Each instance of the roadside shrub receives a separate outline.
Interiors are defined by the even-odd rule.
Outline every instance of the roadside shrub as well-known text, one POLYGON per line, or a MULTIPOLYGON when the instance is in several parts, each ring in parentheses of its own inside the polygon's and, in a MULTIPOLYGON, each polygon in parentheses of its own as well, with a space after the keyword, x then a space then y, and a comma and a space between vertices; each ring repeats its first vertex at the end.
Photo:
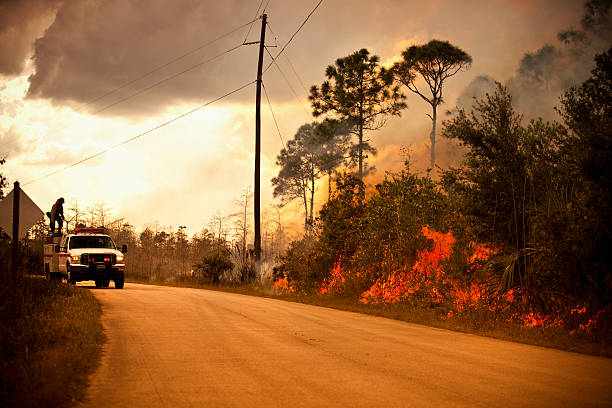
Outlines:
POLYGON ((232 270, 234 266, 228 256, 221 253, 214 253, 214 254, 205 256, 201 263, 194 265, 194 267, 200 275, 200 279, 202 283, 216 285, 220 283, 221 277, 225 272, 232 270))

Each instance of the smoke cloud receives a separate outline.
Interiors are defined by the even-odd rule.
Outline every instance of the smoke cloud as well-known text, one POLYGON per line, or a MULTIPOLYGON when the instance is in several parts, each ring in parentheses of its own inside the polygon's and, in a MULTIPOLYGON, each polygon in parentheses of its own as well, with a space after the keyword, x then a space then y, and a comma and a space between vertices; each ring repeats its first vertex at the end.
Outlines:
POLYGON ((60 0, 32 0, 28 1, 6 0, 0 3, 0 74, 9 75, 18 75, 23 71, 26 62, 31 53, 34 40, 42 36, 45 29, 52 22, 60 0))
MULTIPOLYGON (((59 106, 85 106, 88 112, 93 113, 160 80, 212 57, 244 41, 248 27, 100 101, 88 103, 156 67, 254 18, 259 1, 231 0, 221 2, 210 0, 178 0, 171 2, 163 0, 42 0, 4 2, 0 14, 0 74, 11 75, 22 73, 27 61, 31 58, 33 71, 27 97, 50 100, 59 106)), ((287 51, 305 87, 322 82, 325 67, 336 59, 364 47, 385 59, 398 53, 397 45, 409 38, 425 42, 432 38, 449 38, 475 55, 488 55, 491 45, 480 32, 490 26, 490 21, 499 21, 497 29, 508 33, 520 19, 527 33, 537 27, 542 15, 554 5, 559 11, 555 17, 567 20, 573 0, 526 0, 518 2, 490 1, 485 8, 480 0, 469 0, 459 3, 449 0, 418 2, 351 0, 337 0, 323 5, 303 28, 287 51)), ((257 45, 240 47, 234 52, 178 77, 99 114, 123 117, 158 114, 167 107, 181 103, 203 103, 254 79, 256 73, 257 45)), ((311 0, 291 1, 271 1, 268 10, 271 30, 267 34, 266 44, 285 43, 315 4, 311 0)), ((274 66, 264 78, 274 103, 295 103, 294 96, 274 66)), ((279 61, 307 110, 306 94, 286 61, 282 57, 279 61)), ((230 99, 242 103, 252 101, 252 92, 243 92, 230 99)), ((259 20, 253 25, 248 41, 258 40, 259 24, 259 20)), ((504 33, 497 37, 498 46, 508 38, 504 33)))
MULTIPOLYGON (((511 92, 516 109, 528 119, 541 117, 547 120, 556 120, 554 108, 559 102, 559 98, 568 88, 578 85, 588 78, 594 66, 594 56, 608 49, 612 44, 612 0, 590 0, 585 3, 580 29, 564 29, 558 32, 559 43, 555 45, 545 44, 535 51, 524 54, 515 73, 505 84, 511 92)), ((478 99, 495 90, 495 80, 487 76, 478 76, 462 92, 457 100, 457 107, 467 109, 472 106, 474 98, 478 99)))

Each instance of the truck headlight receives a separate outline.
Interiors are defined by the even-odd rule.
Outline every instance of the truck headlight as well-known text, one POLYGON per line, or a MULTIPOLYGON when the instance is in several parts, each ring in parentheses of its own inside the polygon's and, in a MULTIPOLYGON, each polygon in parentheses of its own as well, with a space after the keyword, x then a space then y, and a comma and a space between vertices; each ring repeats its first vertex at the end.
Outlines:
POLYGON ((70 256, 70 259, 71 263, 78 263, 80 260, 80 256, 78 255, 74 255, 70 256))
POLYGON ((116 257, 116 261, 118 262, 122 262, 124 260, 124 256, 122 255, 117 255, 116 257))

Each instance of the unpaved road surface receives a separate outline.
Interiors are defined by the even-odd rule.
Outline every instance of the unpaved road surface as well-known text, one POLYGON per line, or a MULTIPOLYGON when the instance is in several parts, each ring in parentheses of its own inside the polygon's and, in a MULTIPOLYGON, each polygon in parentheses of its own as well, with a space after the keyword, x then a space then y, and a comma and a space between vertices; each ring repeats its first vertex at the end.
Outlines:
POLYGON ((205 290, 126 284, 125 290, 101 289, 92 291, 103 304, 105 325, 108 338, 101 365, 93 376, 85 405, 99 407, 452 407, 567 407, 612 406, 612 360, 513 343, 437 329, 376 317, 281 301, 205 290))

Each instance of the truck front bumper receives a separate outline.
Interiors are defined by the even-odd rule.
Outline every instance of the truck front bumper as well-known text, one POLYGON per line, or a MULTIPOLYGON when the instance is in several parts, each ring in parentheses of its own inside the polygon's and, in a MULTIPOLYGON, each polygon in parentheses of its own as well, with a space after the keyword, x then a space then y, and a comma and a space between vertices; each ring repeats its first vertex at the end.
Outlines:
POLYGON ((111 264, 107 263, 103 264, 97 264, 84 265, 80 264, 70 264, 70 280, 74 281, 97 280, 112 280, 124 277, 124 272, 125 264, 111 264))

